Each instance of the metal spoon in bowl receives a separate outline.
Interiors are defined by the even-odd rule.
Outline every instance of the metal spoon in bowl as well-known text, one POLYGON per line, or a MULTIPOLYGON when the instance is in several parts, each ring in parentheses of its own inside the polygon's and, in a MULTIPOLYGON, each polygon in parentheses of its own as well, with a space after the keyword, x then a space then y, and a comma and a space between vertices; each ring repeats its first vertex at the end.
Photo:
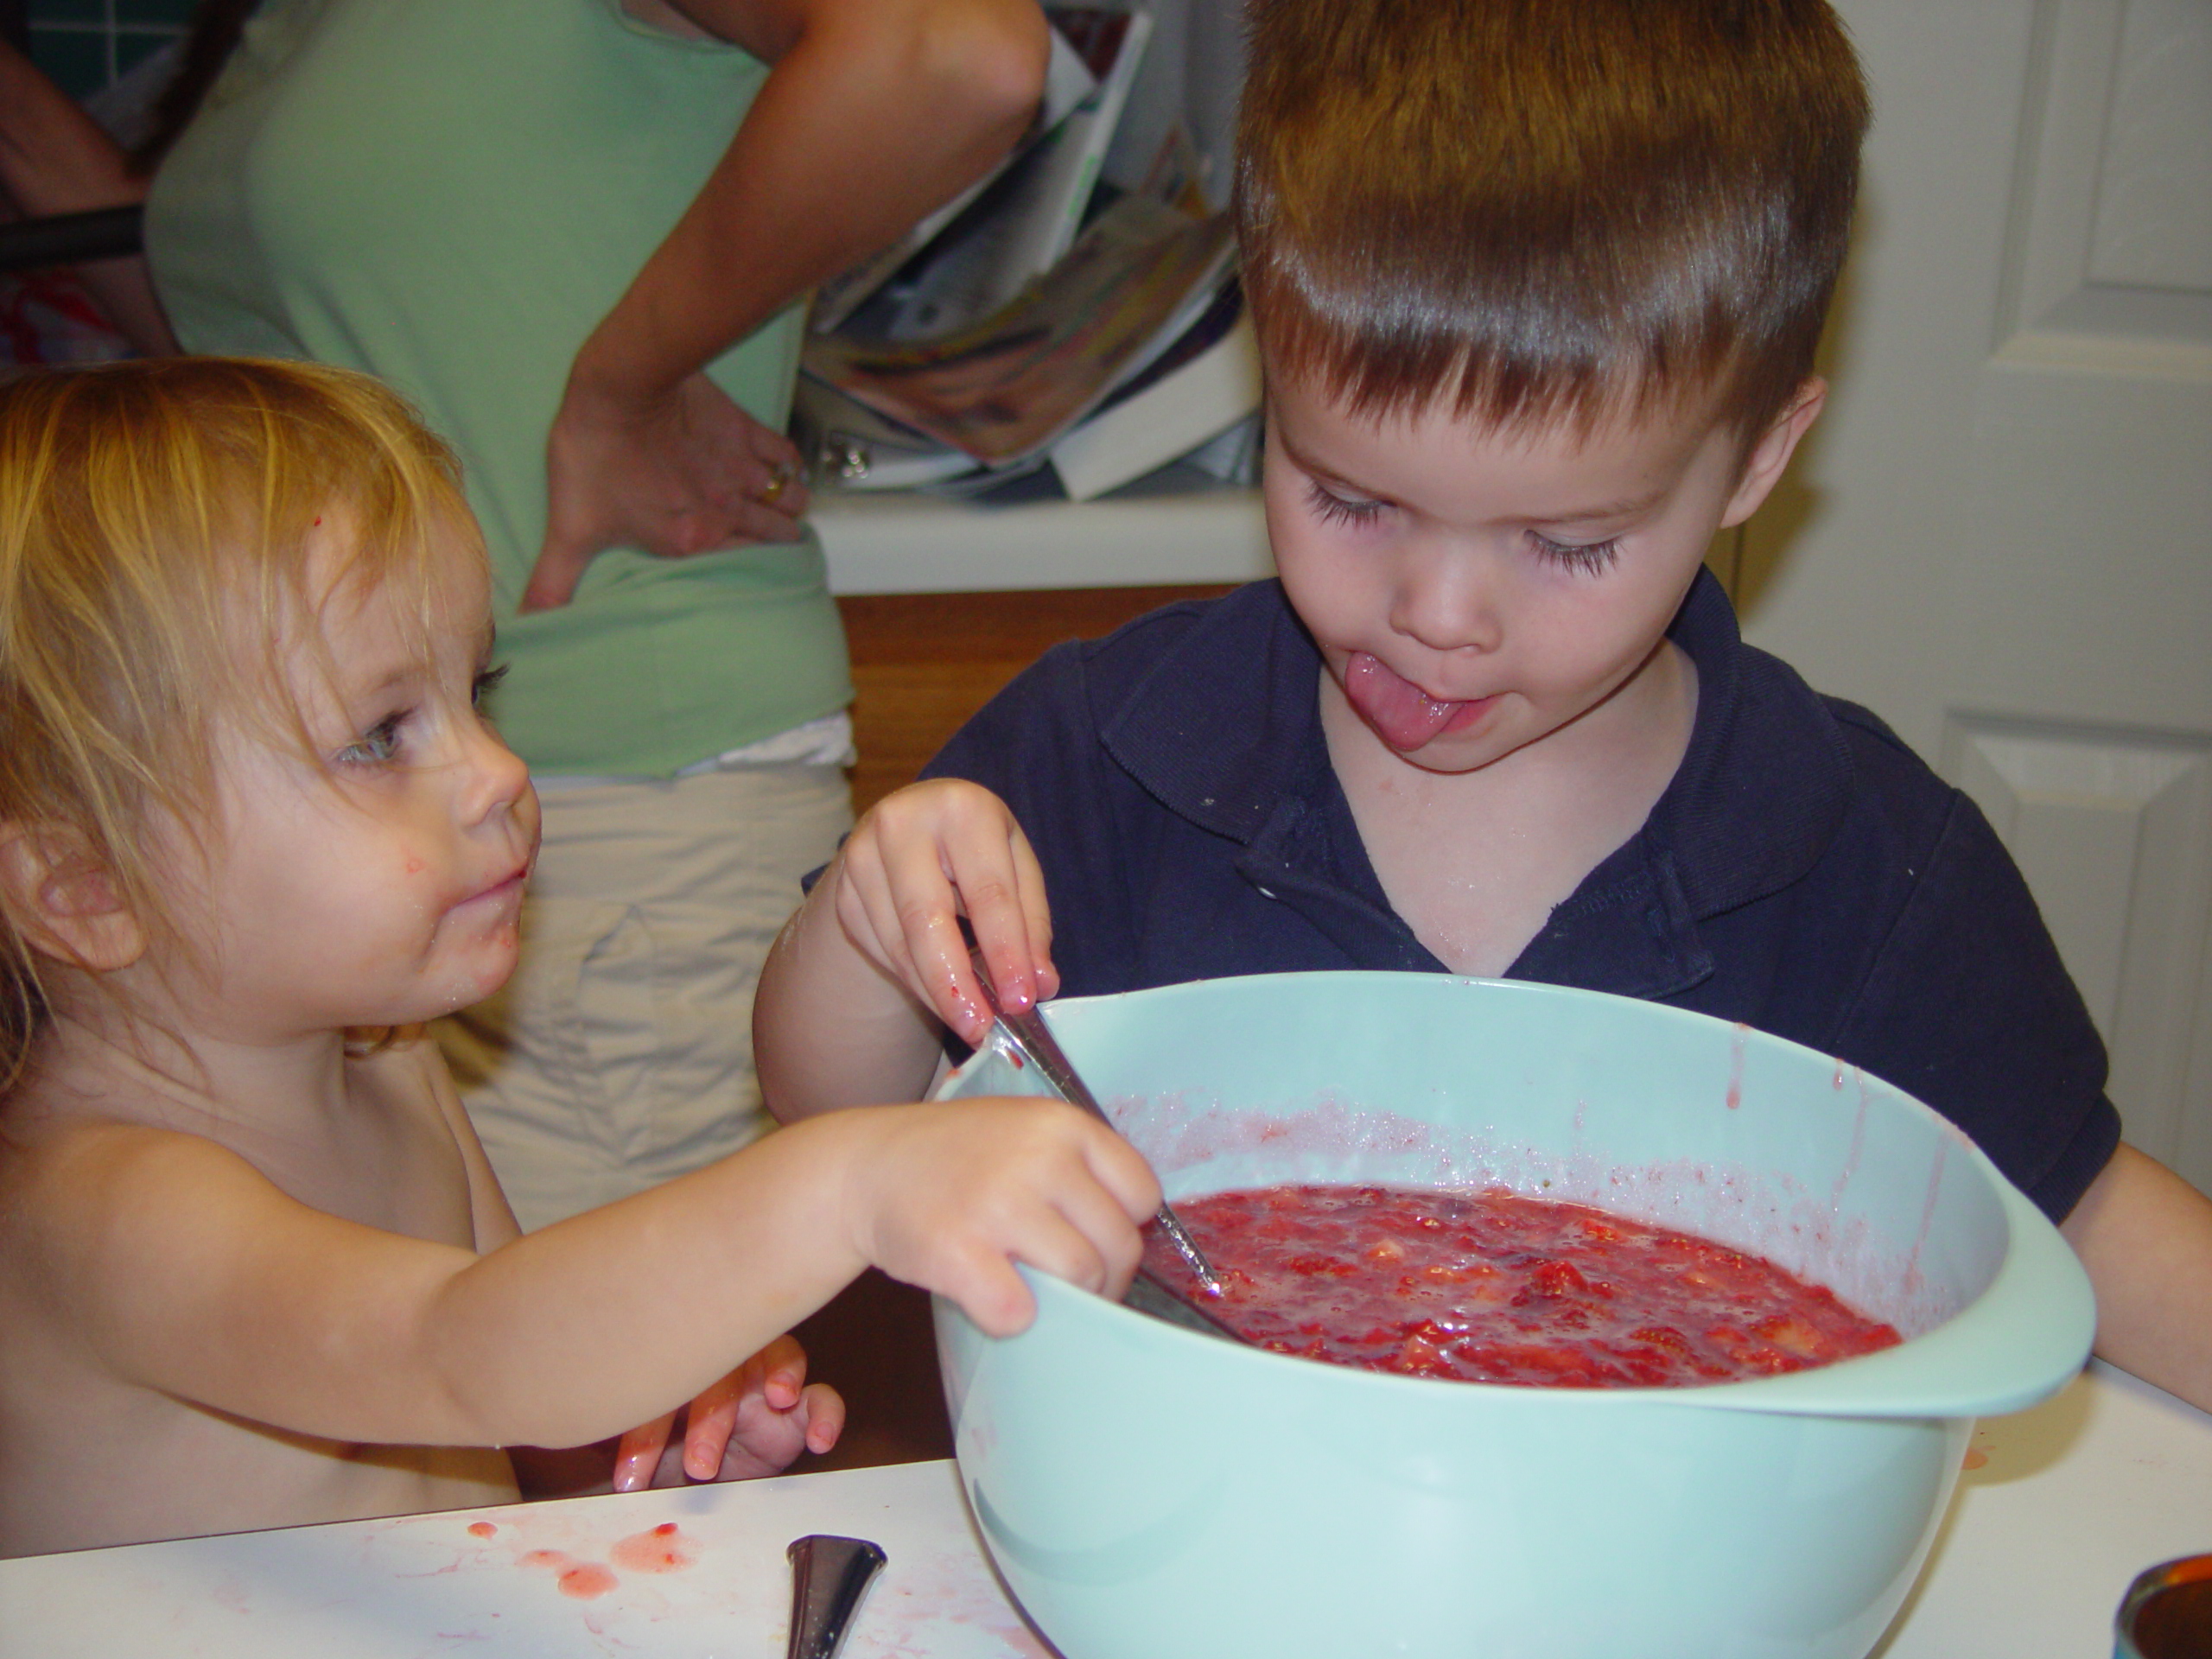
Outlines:
MULTIPOLYGON (((1058 1097, 1088 1112, 1112 1127, 1110 1119, 1065 1057, 1036 1006, 1025 1012, 1008 1011, 1001 1003, 980 950, 971 950, 971 960, 986 1001, 1007 1040, 1026 1061, 1035 1065, 1041 1078, 1058 1097)), ((1221 1296, 1224 1286, 1202 1252, 1170 1207, 1164 1201, 1155 1214, 1155 1222, 1210 1296, 1221 1296)))

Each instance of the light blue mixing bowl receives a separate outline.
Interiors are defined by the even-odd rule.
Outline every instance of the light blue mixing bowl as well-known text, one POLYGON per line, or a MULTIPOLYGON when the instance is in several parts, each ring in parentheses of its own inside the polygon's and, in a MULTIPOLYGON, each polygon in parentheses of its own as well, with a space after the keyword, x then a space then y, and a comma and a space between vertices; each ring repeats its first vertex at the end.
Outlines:
MULTIPOLYGON (((1177 1328, 1035 1274, 1039 1316, 1020 1337, 991 1340, 940 1300, 937 1328, 963 1485, 991 1554, 1024 1608, 1068 1659, 1351 1659, 1372 1655, 1714 1659, 1866 1654, 1906 1594, 1953 1488, 1974 1417, 2021 1408, 2057 1390, 2085 1361, 2094 1319, 2088 1280, 2051 1224, 1947 1121, 1894 1089, 1800 1046, 1658 1005, 1538 985, 1334 972, 1217 981, 1053 1005, 1053 1032, 1177 1198, 1230 1187, 1311 1179, 1487 1185, 1593 1203, 1758 1250, 1898 1325, 1910 1338, 1893 1349, 1811 1371, 1694 1389, 1546 1390, 1433 1381, 1339 1368, 1237 1346, 1177 1328)), ((947 1095, 1038 1092, 1031 1076, 988 1047, 947 1081, 947 1095)))

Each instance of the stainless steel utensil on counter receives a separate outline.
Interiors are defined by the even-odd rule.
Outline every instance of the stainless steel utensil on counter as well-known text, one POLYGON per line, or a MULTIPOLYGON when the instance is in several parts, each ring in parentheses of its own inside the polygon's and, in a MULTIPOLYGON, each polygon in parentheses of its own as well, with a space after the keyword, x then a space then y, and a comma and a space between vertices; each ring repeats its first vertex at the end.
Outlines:
POLYGON ((829 1535, 810 1535, 792 1541, 786 1552, 793 1571, 793 1598, 786 1659, 833 1659, 842 1644, 862 1595, 887 1558, 880 1547, 869 1541, 829 1535))
MULTIPOLYGON (((1111 1125, 1112 1122, 1062 1052, 1037 1007, 1016 1013, 1003 1007, 980 950, 971 950, 971 960, 988 1004, 1006 1039, 1025 1061, 1033 1065, 1055 1095, 1111 1125)), ((1209 1262, 1168 1205, 1163 1202, 1155 1214, 1155 1222, 1209 1294, 1220 1296, 1224 1287, 1209 1262)), ((1173 1293, 1160 1286, 1160 1294, 1173 1297, 1173 1293)), ((1225 1326, 1213 1333, 1225 1333, 1225 1326)))

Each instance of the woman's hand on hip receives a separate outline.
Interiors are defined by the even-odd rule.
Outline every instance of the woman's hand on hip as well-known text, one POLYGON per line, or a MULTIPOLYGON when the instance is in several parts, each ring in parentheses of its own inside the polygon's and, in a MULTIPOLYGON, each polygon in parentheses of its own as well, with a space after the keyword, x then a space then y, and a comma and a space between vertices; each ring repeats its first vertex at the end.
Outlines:
POLYGON ((664 394, 641 400, 612 396, 572 377, 548 441, 548 521, 545 539, 518 607, 525 613, 568 604, 590 561, 607 547, 632 544, 661 557, 681 558, 744 543, 796 541, 809 496, 798 480, 798 453, 789 440, 753 419, 702 373, 691 373, 664 394))

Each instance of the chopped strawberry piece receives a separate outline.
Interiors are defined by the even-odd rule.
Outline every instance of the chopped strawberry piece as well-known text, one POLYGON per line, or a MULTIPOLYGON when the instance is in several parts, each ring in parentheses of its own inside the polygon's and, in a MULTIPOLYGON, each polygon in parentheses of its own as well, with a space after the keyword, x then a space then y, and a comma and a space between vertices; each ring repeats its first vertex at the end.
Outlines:
MULTIPOLYGON (((1414 1375, 1553 1387, 1679 1386, 1795 1370, 1898 1342, 1893 1328, 1860 1317, 1824 1288, 1800 1282, 1764 1260, 1706 1240, 1572 1205, 1529 1199, 1505 1192, 1441 1192, 1387 1188, 1310 1186, 1268 1189, 1177 1201, 1202 1245, 1223 1266, 1227 1291, 1211 1309, 1273 1351, 1414 1375)), ((1194 1291, 1181 1261, 1154 1239, 1149 1258, 1154 1270, 1194 1291)))

